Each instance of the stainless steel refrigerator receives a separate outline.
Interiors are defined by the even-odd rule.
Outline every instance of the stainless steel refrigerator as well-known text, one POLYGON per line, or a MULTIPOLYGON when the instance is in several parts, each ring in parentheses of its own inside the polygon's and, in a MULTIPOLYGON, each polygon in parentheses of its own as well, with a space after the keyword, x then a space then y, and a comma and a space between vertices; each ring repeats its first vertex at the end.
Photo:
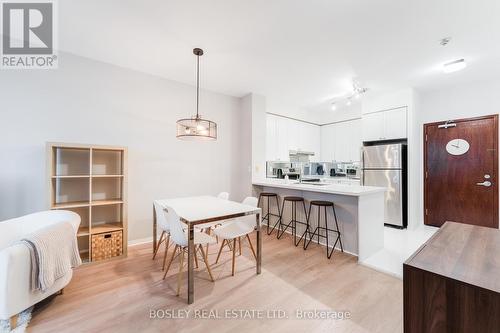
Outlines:
POLYGON ((363 185, 386 187, 385 200, 385 224, 404 229, 407 225, 407 144, 398 143, 392 144, 369 145, 362 148, 362 162, 363 166, 361 179, 363 185))

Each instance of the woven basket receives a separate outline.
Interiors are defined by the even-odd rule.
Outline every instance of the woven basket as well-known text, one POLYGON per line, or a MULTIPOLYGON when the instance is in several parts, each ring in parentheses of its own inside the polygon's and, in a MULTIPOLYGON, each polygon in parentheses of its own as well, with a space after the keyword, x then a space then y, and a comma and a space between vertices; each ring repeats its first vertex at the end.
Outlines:
POLYGON ((92 261, 97 261, 107 259, 118 256, 122 255, 123 251, 123 243, 122 230, 106 233, 92 235, 91 247, 92 253, 92 261))

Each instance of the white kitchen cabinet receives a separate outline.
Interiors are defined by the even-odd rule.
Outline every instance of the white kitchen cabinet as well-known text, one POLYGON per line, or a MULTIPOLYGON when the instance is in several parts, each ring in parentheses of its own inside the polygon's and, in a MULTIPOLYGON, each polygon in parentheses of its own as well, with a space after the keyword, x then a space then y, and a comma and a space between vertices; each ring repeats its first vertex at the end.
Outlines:
POLYGON ((288 139, 287 143, 288 147, 288 151, 291 150, 303 150, 301 147, 302 143, 300 139, 301 130, 302 124, 298 121, 291 119, 286 118, 282 118, 283 120, 286 124, 288 135, 288 139))
POLYGON ((372 113, 363 115, 362 122, 362 135, 363 141, 372 141, 383 140, 385 133, 385 116, 383 112, 379 112, 377 113, 372 113))
POLYGON ((321 153, 321 145, 320 130, 320 126, 316 125, 308 124, 310 136, 309 137, 309 143, 311 147, 312 151, 316 154, 312 157, 311 156, 311 161, 320 161, 321 153))
POLYGON ((321 142, 320 146, 321 152, 321 161, 328 162, 332 162, 334 159, 334 150, 335 152, 334 138, 335 124, 321 126, 320 134, 321 136, 321 142))
POLYGON ((385 137, 388 139, 399 139, 407 137, 407 110, 405 106, 404 108, 400 108, 387 111, 384 112, 386 117, 385 120, 385 137))
POLYGON ((268 161, 277 160, 277 121, 275 116, 271 115, 267 115, 266 120, 266 160, 268 161))
POLYGON ((335 150, 334 151, 334 160, 338 162, 344 162, 349 161, 350 157, 349 149, 350 145, 349 138, 350 140, 350 132, 349 134, 350 129, 349 122, 340 122, 335 124, 334 143, 335 150))
POLYGON ((321 144, 320 133, 320 126, 283 117, 267 114, 266 121, 266 160, 285 161, 289 161, 289 150, 298 150, 314 152, 316 154, 309 159, 312 161, 320 161, 320 148, 321 144))
POLYGON ((320 137, 320 126, 303 122, 300 122, 299 125, 299 136, 298 134, 299 145, 298 149, 304 151, 310 152, 314 152, 314 156, 310 156, 310 161, 320 161, 320 148, 321 144, 320 137))
POLYGON ((407 114, 406 107, 403 108, 400 108, 386 111, 364 114, 362 120, 362 137, 363 141, 373 141, 407 138, 407 114))
POLYGON ((289 127, 288 129, 289 124, 287 118, 280 117, 276 117, 277 121, 276 129, 276 139, 277 137, 276 144, 277 145, 276 152, 276 160, 287 161, 289 160, 289 149, 290 145, 289 140, 289 127))
POLYGON ((349 122, 349 161, 355 162, 360 161, 360 157, 362 144, 362 139, 361 130, 362 132, 361 123, 361 119, 356 119, 349 122))
POLYGON ((362 145, 361 132, 361 123, 360 119, 357 119, 321 126, 321 161, 329 162, 333 161, 342 162, 352 162, 359 161, 360 157, 360 149, 362 145))

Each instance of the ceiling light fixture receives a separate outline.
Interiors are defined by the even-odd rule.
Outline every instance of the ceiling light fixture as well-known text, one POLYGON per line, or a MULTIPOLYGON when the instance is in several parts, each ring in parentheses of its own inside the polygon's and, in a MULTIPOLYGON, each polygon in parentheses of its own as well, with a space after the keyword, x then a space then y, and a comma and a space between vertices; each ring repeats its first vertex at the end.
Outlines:
POLYGON ((440 45, 445 46, 449 44, 451 40, 451 37, 444 37, 446 38, 442 38, 440 41, 440 45))
POLYGON ((193 52, 197 57, 197 75, 196 82, 196 115, 189 118, 181 119, 177 121, 177 133, 176 138, 184 140, 217 140, 217 125, 215 122, 202 118, 199 114, 199 61, 200 58, 203 54, 203 50, 199 48, 195 48, 193 52))
POLYGON ((461 59, 446 63, 443 66, 443 72, 446 73, 450 73, 454 72, 459 71, 465 68, 467 64, 466 63, 464 59, 461 59))
POLYGON ((346 100, 345 105, 349 107, 352 103, 352 99, 356 99, 356 100, 360 98, 362 94, 366 93, 368 90, 368 88, 362 87, 358 81, 354 79, 352 84, 353 86, 353 91, 349 93, 340 98, 334 100, 331 105, 331 108, 334 112, 337 108, 337 105, 339 101, 346 100))

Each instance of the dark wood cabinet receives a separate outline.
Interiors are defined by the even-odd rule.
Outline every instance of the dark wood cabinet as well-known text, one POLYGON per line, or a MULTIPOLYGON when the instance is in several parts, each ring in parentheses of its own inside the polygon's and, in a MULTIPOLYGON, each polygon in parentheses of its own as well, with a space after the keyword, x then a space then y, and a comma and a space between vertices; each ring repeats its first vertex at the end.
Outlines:
POLYGON ((440 230, 405 262, 403 271, 404 289, 404 332, 409 333, 490 333, 500 333, 500 230, 451 222, 446 222, 440 230))

